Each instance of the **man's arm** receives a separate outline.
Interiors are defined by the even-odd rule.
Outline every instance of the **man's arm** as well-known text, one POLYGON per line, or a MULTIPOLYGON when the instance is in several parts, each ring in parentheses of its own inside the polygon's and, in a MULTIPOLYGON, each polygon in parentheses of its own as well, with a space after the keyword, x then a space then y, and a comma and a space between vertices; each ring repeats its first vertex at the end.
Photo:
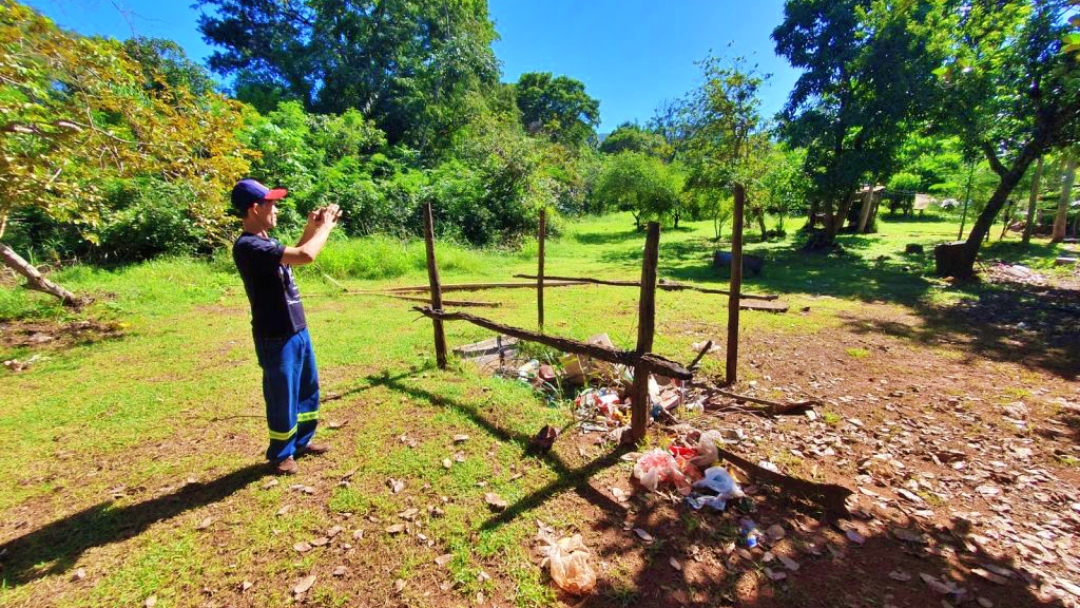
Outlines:
POLYGON ((336 226, 341 216, 341 211, 337 205, 331 205, 326 208, 311 214, 303 236, 296 247, 285 247, 281 263, 291 265, 304 265, 314 262, 324 246, 332 229, 336 226))

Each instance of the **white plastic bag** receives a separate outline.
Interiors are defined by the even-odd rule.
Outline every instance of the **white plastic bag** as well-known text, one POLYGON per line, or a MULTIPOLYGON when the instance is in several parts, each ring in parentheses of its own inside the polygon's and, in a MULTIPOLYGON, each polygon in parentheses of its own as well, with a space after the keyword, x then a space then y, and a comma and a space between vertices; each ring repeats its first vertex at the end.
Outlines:
POLYGON ((702 468, 709 467, 719 460, 718 448, 718 444, 722 443, 722 436, 720 432, 716 430, 710 430, 701 434, 698 444, 696 448, 699 455, 690 461, 695 465, 702 468))

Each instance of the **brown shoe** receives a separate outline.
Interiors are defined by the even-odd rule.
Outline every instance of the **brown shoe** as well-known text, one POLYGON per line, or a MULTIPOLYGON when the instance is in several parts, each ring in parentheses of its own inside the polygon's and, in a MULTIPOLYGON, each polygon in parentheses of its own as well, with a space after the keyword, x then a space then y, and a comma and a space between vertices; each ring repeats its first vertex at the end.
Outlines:
POLYGON ((276 464, 274 467, 275 474, 280 475, 292 475, 296 473, 299 467, 294 458, 290 456, 276 464))
POLYGON ((305 446, 298 447, 296 451, 297 455, 301 456, 308 455, 322 455, 328 453, 331 449, 329 445, 324 443, 311 443, 305 446))

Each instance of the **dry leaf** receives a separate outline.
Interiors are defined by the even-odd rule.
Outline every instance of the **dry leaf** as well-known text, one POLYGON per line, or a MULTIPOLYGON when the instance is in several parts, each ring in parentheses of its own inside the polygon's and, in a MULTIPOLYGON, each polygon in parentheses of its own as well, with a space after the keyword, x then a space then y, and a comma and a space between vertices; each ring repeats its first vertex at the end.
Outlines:
POLYGON ((794 572, 799 570, 800 564, 794 560, 784 555, 779 555, 778 558, 783 565, 789 570, 794 572))
POLYGON ((453 559, 453 554, 444 554, 435 558, 435 562, 438 566, 443 567, 450 563, 453 559))
POLYGON ((674 570, 678 571, 682 571, 682 564, 673 557, 669 558, 669 563, 674 570))
POLYGON ((344 566, 337 566, 333 571, 333 576, 337 577, 341 577, 345 576, 348 572, 348 568, 344 566))
POLYGON ((312 545, 307 542, 302 541, 293 545, 294 550, 301 553, 305 553, 313 549, 312 545))
POLYGON ((469 440, 469 435, 463 434, 459 434, 454 436, 453 441, 455 444, 459 444, 465 442, 469 440))
POLYGON ((326 537, 319 537, 310 541, 312 546, 317 547, 321 547, 327 545, 330 541, 330 539, 326 537))
POLYGON ((854 530, 850 529, 846 531, 846 535, 849 540, 859 545, 863 545, 866 541, 865 537, 864 537, 859 533, 854 530))
POLYGON ((316 580, 316 575, 310 575, 301 579, 296 585, 293 590, 294 595, 299 595, 305 593, 312 587, 316 580))
POLYGON ((399 534, 405 530, 405 524, 396 524, 385 528, 385 531, 390 534, 393 535, 399 534))
POLYGON ((404 590, 406 586, 406 582, 402 579, 398 578, 400 579, 395 580, 394 585, 394 592, 400 594, 404 590))
POLYGON ((327 537, 333 538, 340 534, 344 529, 340 526, 334 526, 327 531, 327 537))
POLYGON ((205 530, 210 527, 213 522, 213 517, 207 517, 201 521, 196 528, 198 530, 205 530))
POLYGON ((889 578, 890 578, 899 582, 907 582, 911 580, 912 576, 908 573, 899 569, 892 571, 888 574, 889 578))
POLYGON ((646 542, 652 542, 654 539, 654 537, 646 531, 640 528, 634 528, 633 531, 639 538, 646 542))
POLYGON ((284 516, 286 514, 292 509, 292 505, 284 505, 276 514, 276 516, 281 517, 279 516, 284 516))
POLYGON ((507 502, 498 495, 499 494, 489 492, 485 494, 485 502, 494 510, 501 511, 507 508, 507 502))
POLYGON ((245 592, 252 587, 254 583, 246 580, 241 583, 241 584, 240 588, 241 592, 245 592))
POLYGON ((86 572, 84 568, 78 568, 72 576, 71 580, 75 581, 79 581, 84 580, 86 576, 86 572))

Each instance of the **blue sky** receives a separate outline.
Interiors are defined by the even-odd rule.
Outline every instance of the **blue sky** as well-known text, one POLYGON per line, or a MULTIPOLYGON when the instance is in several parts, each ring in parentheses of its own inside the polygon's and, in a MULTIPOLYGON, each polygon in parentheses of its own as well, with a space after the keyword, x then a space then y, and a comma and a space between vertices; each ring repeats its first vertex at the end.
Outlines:
MULTIPOLYGON (((504 81, 513 82, 524 71, 546 71, 583 80, 588 93, 601 101, 601 132, 608 132, 626 120, 647 121, 661 100, 676 98, 700 83, 700 70, 694 63, 710 53, 745 57, 773 76, 764 94, 764 110, 770 115, 781 108, 798 74, 782 58, 775 57, 770 33, 782 18, 782 0, 674 0, 668 3, 651 0, 489 0, 489 10, 501 39, 493 47, 503 65, 504 81)), ((170 38, 181 44, 191 57, 201 61, 214 50, 203 42, 196 26, 198 11, 189 7, 192 0, 31 0, 27 2, 66 28, 82 33, 126 38, 135 35, 170 38)))

